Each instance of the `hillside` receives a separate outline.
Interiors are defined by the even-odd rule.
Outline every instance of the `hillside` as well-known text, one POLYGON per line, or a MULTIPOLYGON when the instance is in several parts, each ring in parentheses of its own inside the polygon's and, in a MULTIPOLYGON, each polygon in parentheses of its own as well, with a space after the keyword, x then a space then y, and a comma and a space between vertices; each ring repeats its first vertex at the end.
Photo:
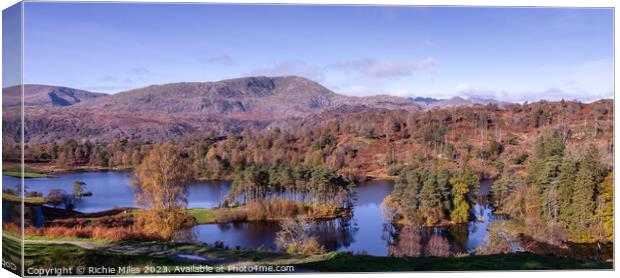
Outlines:
MULTIPOLYGON (((42 101, 29 101, 30 105, 26 108, 26 143, 45 143, 56 142, 65 138, 80 138, 95 141, 110 141, 116 138, 127 138, 160 142, 174 139, 182 135, 213 130, 220 134, 235 133, 249 127, 264 127, 274 122, 291 118, 302 117, 348 106, 375 108, 402 109, 410 111, 416 111, 422 108, 410 99, 386 96, 364 97, 351 97, 337 94, 315 82, 301 77, 288 76, 286 77, 250 77, 211 82, 190 82, 155 85, 111 95, 91 101, 72 101, 66 100, 71 94, 63 95, 65 101, 56 100, 55 104, 68 103, 75 104, 70 106, 47 105, 42 101)), ((5 112, 3 134, 17 134, 19 115, 17 110, 5 112)), ((86 96, 84 92, 72 91, 74 96, 86 96)), ((53 94, 57 96, 64 90, 54 90, 53 94)), ((17 140, 18 136, 14 136, 7 141, 17 140)))
MULTIPOLYGON (((82 102, 87 102, 102 97, 107 96, 107 94, 97 93, 66 87, 45 85, 29 84, 24 85, 24 106, 31 107, 70 106, 82 102)), ((3 89, 3 108, 7 108, 20 106, 21 102, 20 86, 14 86, 3 89)))

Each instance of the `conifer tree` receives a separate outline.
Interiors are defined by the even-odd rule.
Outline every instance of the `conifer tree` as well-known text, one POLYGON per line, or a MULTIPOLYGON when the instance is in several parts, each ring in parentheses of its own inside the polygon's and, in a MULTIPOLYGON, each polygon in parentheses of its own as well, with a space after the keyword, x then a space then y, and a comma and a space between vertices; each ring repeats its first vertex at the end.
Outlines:
POLYGON ((597 200, 596 216, 597 224, 600 228, 600 232, 599 239, 613 241, 614 229, 614 220, 613 216, 614 211, 613 192, 613 172, 609 172, 607 176, 599 186, 598 191, 599 194, 597 200))
POLYGON ((560 174, 558 178, 558 201, 559 209, 558 218, 559 222, 566 226, 571 225, 572 215, 571 211, 572 195, 574 191, 575 187, 575 182, 577 171, 577 165, 573 158, 569 157, 565 157, 560 168, 560 174))

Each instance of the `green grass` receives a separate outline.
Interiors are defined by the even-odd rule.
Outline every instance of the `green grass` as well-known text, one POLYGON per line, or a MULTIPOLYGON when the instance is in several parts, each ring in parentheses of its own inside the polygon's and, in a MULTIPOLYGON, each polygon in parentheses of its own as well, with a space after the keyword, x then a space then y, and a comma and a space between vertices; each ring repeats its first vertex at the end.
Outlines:
MULTIPOLYGON (((111 251, 104 249, 86 249, 70 244, 25 243, 25 267, 60 267, 93 265, 104 266, 166 266, 183 265, 183 263, 173 261, 170 255, 181 253, 225 260, 223 264, 238 262, 251 262, 261 265, 294 265, 297 270, 308 270, 336 272, 445 271, 516 270, 598 269, 613 269, 613 262, 586 262, 570 258, 537 255, 528 253, 485 255, 447 258, 431 257, 412 257, 408 258, 386 257, 379 257, 364 255, 354 255, 344 252, 331 252, 326 254, 308 256, 258 250, 239 250, 215 248, 204 245, 167 242, 147 242, 122 241, 110 243, 120 251, 111 251)), ((15 238, 4 235, 3 240, 4 251, 18 258, 19 242, 15 238)))
MULTIPOLYGON (((14 273, 19 275, 21 270, 21 246, 19 238, 19 235, 15 236, 7 234, 7 231, 3 231, 2 242, 2 254, 3 260, 11 263, 15 265, 17 270, 15 271, 12 270, 14 273)), ((9 269, 8 267, 4 269, 9 269)))
POLYGON ((285 260, 297 260, 298 262, 310 258, 318 258, 324 255, 308 256, 309 255, 292 254, 265 250, 239 249, 241 250, 232 249, 216 248, 199 244, 178 243, 170 242, 146 242, 124 241, 122 242, 117 242, 117 245, 122 246, 128 246, 159 250, 166 250, 176 252, 188 253, 205 256, 211 256, 215 257, 241 261, 251 261, 259 263, 268 264, 276 261, 285 260))
POLYGON ((569 258, 537 255, 529 253, 483 255, 450 258, 428 257, 412 257, 408 258, 386 257, 378 257, 362 255, 353 256, 342 252, 332 252, 325 255, 325 260, 301 264, 299 267, 312 269, 317 271, 366 272, 389 271, 433 271, 498 270, 542 270, 565 269, 613 269, 613 262, 585 262, 569 258))
MULTIPOLYGON (((42 171, 27 167, 25 167, 24 172, 24 178, 43 178, 51 176, 47 173, 42 171)), ((10 167, 12 168, 3 169, 2 174, 8 176, 17 177, 21 177, 21 169, 18 167, 10 167)))
POLYGON ((175 262, 164 256, 160 256, 153 254, 127 254, 96 249, 86 249, 68 244, 26 244, 24 248, 25 258, 24 263, 26 267, 46 268, 59 267, 92 266, 125 266, 129 265, 138 267, 143 266, 166 266, 179 265, 179 263, 175 262))
POLYGON ((217 214, 214 208, 190 208, 188 209, 187 210, 188 214, 195 218, 198 225, 199 224, 209 224, 216 223, 217 218, 217 214))

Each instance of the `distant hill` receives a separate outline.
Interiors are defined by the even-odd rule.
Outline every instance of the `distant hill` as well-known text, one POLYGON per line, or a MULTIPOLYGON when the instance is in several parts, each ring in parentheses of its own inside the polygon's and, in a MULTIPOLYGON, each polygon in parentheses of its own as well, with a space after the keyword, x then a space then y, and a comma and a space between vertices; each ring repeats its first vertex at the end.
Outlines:
MULTIPOLYGON (((82 90, 58 86, 30 84, 24 86, 24 106, 69 106, 77 103, 89 101, 101 97, 107 96, 107 94, 89 92, 82 90)), ((21 106, 21 86, 11 86, 3 89, 3 107, 21 106)))
POLYGON ((419 103, 428 104, 426 105, 431 104, 439 101, 439 99, 428 97, 416 97, 414 98, 410 98, 414 101, 419 103))
MULTIPOLYGON (((345 107, 397 109, 412 111, 424 109, 419 104, 409 99, 389 96, 356 97, 346 96, 335 93, 316 82, 298 76, 285 76, 283 77, 249 77, 225 80, 216 82, 188 82, 149 86, 102 97, 98 94, 60 87, 32 85, 48 88, 36 90, 36 98, 27 101, 26 142, 31 143, 55 142, 67 138, 110 141, 116 138, 129 138, 153 141, 164 141, 174 139, 185 134, 214 130, 219 133, 231 133, 239 132, 247 127, 265 127, 275 121, 307 116, 345 107)), ((19 111, 7 111, 3 116, 3 134, 16 134, 19 127, 19 111)), ((6 108, 14 105, 9 98, 6 108)))
POLYGON ((411 98, 413 101, 419 104, 426 109, 437 108, 460 107, 482 106, 491 105, 495 105, 503 107, 512 103, 498 101, 493 99, 477 97, 469 97, 466 99, 460 96, 456 96, 451 98, 445 99, 438 99, 427 97, 419 97, 411 98))

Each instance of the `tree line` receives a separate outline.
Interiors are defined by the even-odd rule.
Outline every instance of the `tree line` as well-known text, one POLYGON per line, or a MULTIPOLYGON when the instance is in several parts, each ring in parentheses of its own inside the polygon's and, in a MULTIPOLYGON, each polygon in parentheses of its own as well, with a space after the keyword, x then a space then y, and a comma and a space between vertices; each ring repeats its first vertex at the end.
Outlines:
POLYGON ((410 167, 402 171, 387 202, 395 212, 393 217, 402 218, 409 224, 430 226, 442 223, 464 223, 468 221, 470 215, 469 211, 470 205, 478 194, 479 184, 479 175, 470 170, 453 171, 440 166, 434 169, 426 167, 410 167))
POLYGON ((570 241, 574 242, 613 241, 613 171, 602 164, 599 149, 594 145, 588 145, 581 154, 567 154, 561 136, 556 135, 538 137, 532 148, 528 166, 524 172, 508 173, 499 180, 494 183, 491 190, 495 207, 501 212, 509 214, 525 234, 551 242, 570 241))

